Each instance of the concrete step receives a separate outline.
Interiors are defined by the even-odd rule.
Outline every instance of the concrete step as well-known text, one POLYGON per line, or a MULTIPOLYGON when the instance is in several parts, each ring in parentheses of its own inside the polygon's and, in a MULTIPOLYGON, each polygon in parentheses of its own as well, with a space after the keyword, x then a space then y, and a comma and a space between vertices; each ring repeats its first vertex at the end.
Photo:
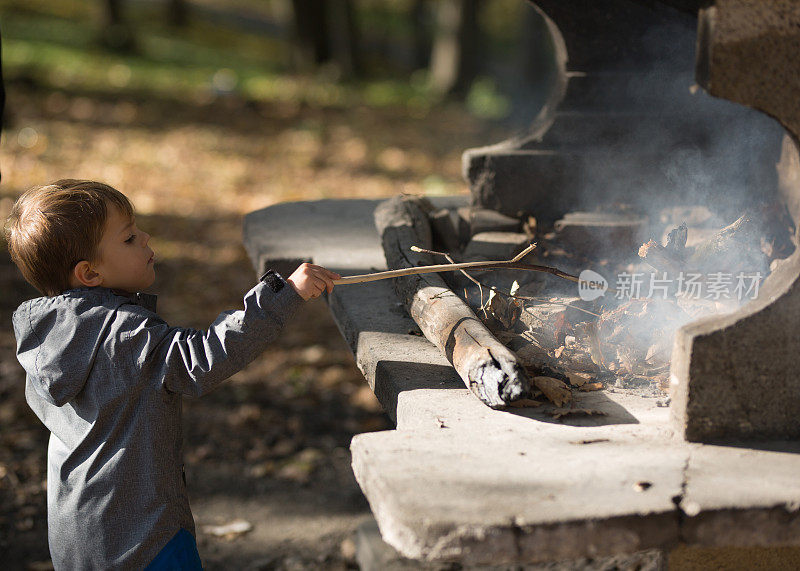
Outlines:
POLYGON ((772 189, 751 184, 754 175, 748 163, 719 159, 726 168, 696 152, 645 152, 607 148, 519 150, 488 148, 466 150, 462 158, 462 172, 470 187, 474 202, 478 206, 497 210, 509 216, 531 215, 543 220, 554 221, 570 210, 593 210, 602 205, 617 202, 627 203, 646 212, 670 205, 708 200, 725 195, 725 205, 733 212, 738 212, 760 192, 772 189))
POLYGON ((714 142, 713 131, 707 127, 706 122, 686 113, 667 113, 657 109, 646 111, 570 111, 560 110, 556 112, 551 127, 537 140, 533 139, 524 145, 522 149, 548 148, 555 149, 597 149, 610 148, 624 150, 659 152, 682 146, 690 146, 702 149, 710 148, 714 142))
POLYGON ((586 110, 603 109, 626 111, 661 109, 667 111, 685 108, 694 104, 702 95, 693 92, 692 87, 695 83, 693 73, 677 74, 630 72, 594 72, 586 73, 574 71, 567 73, 567 89, 560 107, 564 109, 586 110))

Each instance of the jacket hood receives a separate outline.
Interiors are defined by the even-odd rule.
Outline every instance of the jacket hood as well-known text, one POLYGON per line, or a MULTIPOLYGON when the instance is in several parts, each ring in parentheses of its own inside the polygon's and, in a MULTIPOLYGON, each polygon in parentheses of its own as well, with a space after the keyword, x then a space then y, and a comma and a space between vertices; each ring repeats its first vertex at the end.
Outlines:
POLYGON ((94 365, 98 351, 105 341, 120 305, 131 303, 130 299, 104 288, 83 288, 68 291, 58 296, 37 298, 23 303, 14 313, 12 320, 17 343, 17 357, 28 376, 28 380, 36 392, 45 400, 59 407, 73 399, 83 388, 94 365))

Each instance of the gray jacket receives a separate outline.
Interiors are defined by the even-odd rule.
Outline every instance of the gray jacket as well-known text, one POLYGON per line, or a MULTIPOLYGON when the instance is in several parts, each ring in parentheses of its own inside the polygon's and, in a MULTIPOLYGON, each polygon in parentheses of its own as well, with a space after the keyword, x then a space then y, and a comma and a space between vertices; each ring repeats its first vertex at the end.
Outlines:
POLYGON ((181 395, 201 396, 252 361, 273 339, 303 299, 275 273, 245 294, 243 310, 222 313, 206 331, 172 327, 130 298, 103 288, 86 288, 67 291, 59 296, 39 298, 23 303, 12 316, 20 361, 27 373, 26 400, 51 433, 48 452, 48 525, 51 556, 56 569, 129 569, 145 567, 180 528, 195 532, 182 474, 181 395))

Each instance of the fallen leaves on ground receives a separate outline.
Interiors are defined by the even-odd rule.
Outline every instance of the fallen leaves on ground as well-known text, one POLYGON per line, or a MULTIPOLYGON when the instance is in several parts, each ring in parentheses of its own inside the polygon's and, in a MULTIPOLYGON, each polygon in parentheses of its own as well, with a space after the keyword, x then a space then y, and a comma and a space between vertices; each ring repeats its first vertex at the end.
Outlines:
POLYGON ((556 408, 547 412, 556 419, 560 419, 572 416, 604 416, 608 413, 599 410, 582 408, 556 408))
POLYGON ((568 386, 562 381, 553 377, 541 376, 537 376, 532 379, 534 386, 543 392, 546 398, 558 407, 562 407, 572 401, 572 393, 568 386))
POLYGON ((248 521, 241 519, 236 519, 227 523, 219 525, 207 525, 202 528, 203 532, 217 537, 221 537, 229 540, 238 537, 253 530, 253 525, 248 521))

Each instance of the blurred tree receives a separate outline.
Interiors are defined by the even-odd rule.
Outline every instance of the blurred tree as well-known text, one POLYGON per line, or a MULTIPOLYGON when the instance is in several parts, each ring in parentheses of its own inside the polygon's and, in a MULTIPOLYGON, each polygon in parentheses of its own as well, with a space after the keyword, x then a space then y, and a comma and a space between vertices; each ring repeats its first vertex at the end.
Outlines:
POLYGON ((352 0, 330 0, 328 22, 332 56, 333 61, 337 64, 339 71, 343 76, 352 77, 359 74, 360 67, 357 55, 358 51, 358 32, 355 22, 353 5, 352 0))
POLYGON ((324 2, 310 2, 306 0, 292 0, 294 24, 293 35, 293 64, 302 71, 311 71, 322 65, 333 63, 341 74, 347 76, 357 75, 359 68, 357 54, 357 32, 353 15, 352 0, 331 0, 324 2))
POLYGON ((2 133, 3 121, 4 123, 5 101, 6 97, 3 78, 2 73, 2 41, 0 36, 0 133, 2 133))
POLYGON ((115 51, 130 52, 136 50, 136 43, 134 34, 132 28, 124 15, 122 0, 103 0, 103 8, 101 26, 100 40, 103 45, 115 51))
POLYGON ((414 67, 417 69, 427 69, 430 64, 430 57, 432 45, 431 38, 431 30, 430 3, 426 0, 414 0, 411 10, 411 15, 413 34, 413 55, 414 67))
POLYGON ((294 64, 303 71, 307 71, 328 60, 330 56, 326 20, 326 2, 309 2, 305 0, 292 0, 293 18, 294 16, 293 54, 294 64))
POLYGON ((430 73, 432 88, 441 93, 455 93, 462 94, 466 92, 478 72, 478 59, 480 40, 480 33, 477 16, 478 0, 438 0, 436 4, 435 23, 435 32, 431 56, 430 73))
POLYGON ((182 27, 186 25, 188 21, 188 6, 186 0, 168 0, 167 11, 167 19, 169 24, 176 27, 182 27))

